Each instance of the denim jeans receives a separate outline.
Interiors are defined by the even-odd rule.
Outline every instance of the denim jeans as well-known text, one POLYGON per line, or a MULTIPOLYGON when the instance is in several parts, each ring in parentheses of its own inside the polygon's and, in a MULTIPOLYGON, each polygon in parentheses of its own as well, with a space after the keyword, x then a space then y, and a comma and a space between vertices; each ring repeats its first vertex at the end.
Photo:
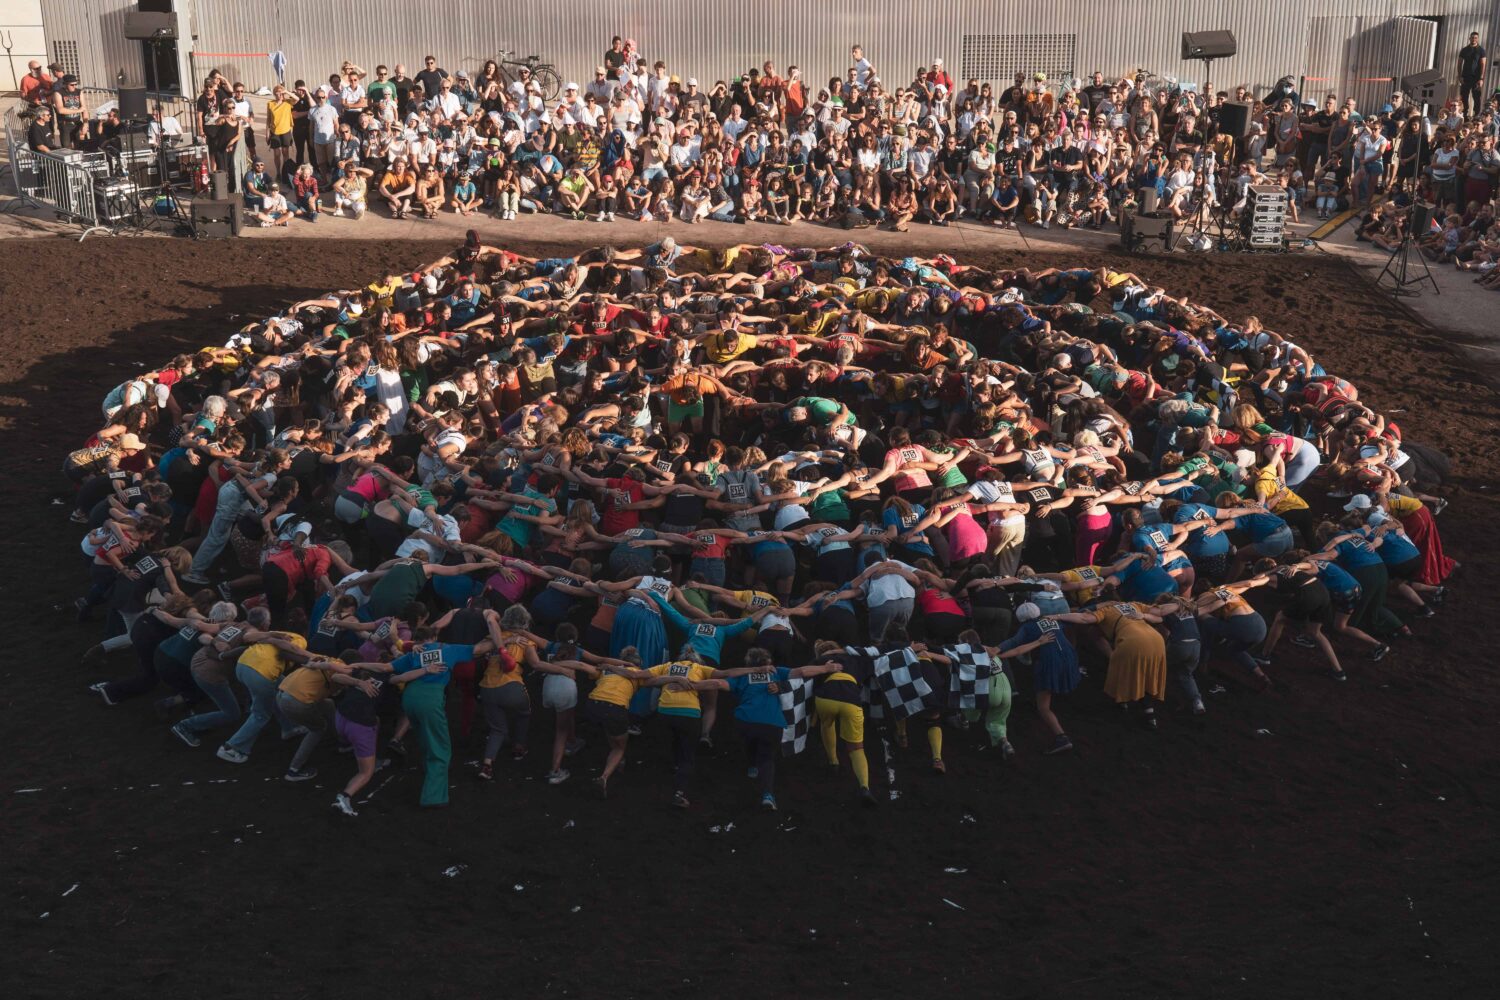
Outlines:
MULTIPOLYGON (((226 741, 226 746, 248 755, 260 733, 274 716, 278 716, 276 705, 278 681, 268 679, 255 670, 241 664, 236 666, 236 676, 250 693, 250 707, 248 716, 237 732, 226 741)), ((293 727, 283 718, 279 718, 283 735, 288 734, 293 727)))
POLYGON ((197 685, 215 706, 217 710, 187 717, 181 724, 184 729, 193 732, 201 732, 238 721, 241 717, 242 710, 232 686, 227 682, 213 682, 194 674, 197 685))
POLYGON ((221 487, 218 495, 216 511, 207 535, 195 553, 190 572, 197 576, 204 576, 223 550, 238 516, 245 505, 245 497, 237 483, 232 480, 221 487))

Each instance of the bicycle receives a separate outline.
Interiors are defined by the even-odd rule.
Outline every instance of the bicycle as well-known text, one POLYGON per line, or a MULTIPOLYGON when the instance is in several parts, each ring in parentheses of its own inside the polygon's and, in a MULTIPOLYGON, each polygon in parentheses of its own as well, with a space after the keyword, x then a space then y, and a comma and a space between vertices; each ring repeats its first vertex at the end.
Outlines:
POLYGON ((561 78, 555 66, 549 63, 542 62, 539 56, 529 55, 521 59, 509 58, 518 55, 514 50, 501 50, 494 58, 504 86, 507 90, 511 83, 515 81, 517 74, 507 67, 524 68, 530 71, 531 79, 538 84, 544 102, 549 104, 557 98, 561 90, 561 78))

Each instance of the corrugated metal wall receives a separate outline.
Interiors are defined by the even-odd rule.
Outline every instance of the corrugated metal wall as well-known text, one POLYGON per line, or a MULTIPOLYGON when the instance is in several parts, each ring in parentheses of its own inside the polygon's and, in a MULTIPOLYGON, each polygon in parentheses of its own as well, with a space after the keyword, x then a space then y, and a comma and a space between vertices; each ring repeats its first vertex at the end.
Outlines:
MULTIPOLYGON (((1437 66, 1451 68, 1469 30, 1479 30, 1490 48, 1500 45, 1500 3, 1491 0, 1230 0, 1208 4, 1193 0, 1155 0, 1133 5, 1060 0, 1038 6, 1026 0, 949 0, 916 8, 904 0, 632 0, 559 6, 534 3, 498 5, 492 0, 445 0, 438 7, 402 0, 179 0, 192 8, 199 53, 287 53, 289 78, 324 79, 347 57, 370 69, 378 62, 404 62, 412 72, 429 51, 449 70, 474 69, 503 47, 544 56, 567 77, 585 81, 614 33, 637 39, 645 56, 666 61, 671 72, 697 76, 708 86, 772 59, 781 70, 795 62, 810 83, 847 70, 849 44, 861 43, 887 84, 905 84, 917 68, 940 56, 957 75, 965 35, 1076 34, 1076 75, 1097 69, 1112 77, 1141 69, 1201 82, 1202 64, 1180 60, 1181 32, 1226 29, 1235 33, 1241 54, 1213 65, 1216 85, 1270 84, 1283 74, 1329 76, 1337 82, 1308 89, 1348 91, 1352 75, 1391 77, 1394 42, 1384 24, 1397 15, 1443 16, 1437 66)), ((122 50, 113 14, 131 5, 127 0, 43 0, 49 40, 66 32, 91 38, 85 83, 112 80, 117 67, 139 76, 141 59, 122 50)), ((213 64, 254 87, 275 81, 267 59, 210 57, 198 60, 199 71, 213 64)), ((1368 96, 1389 86, 1379 81, 1368 96)))

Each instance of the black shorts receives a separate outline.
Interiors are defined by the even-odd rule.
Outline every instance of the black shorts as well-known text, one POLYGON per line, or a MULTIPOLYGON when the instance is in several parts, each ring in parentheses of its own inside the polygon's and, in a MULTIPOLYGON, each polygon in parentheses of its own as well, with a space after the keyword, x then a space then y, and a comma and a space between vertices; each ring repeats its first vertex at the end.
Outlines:
POLYGON ((1386 565, 1389 578, 1393 580, 1410 581, 1418 578, 1423 565, 1423 559, 1419 556, 1400 563, 1386 565))
POLYGON ((286 133, 270 135, 267 139, 269 148, 290 148, 293 144, 293 132, 286 132, 286 133))
POLYGON ((1298 622, 1331 625, 1333 606, 1330 593, 1320 581, 1305 584, 1293 594, 1283 610, 1287 618, 1298 622))
POLYGON ((611 738, 626 736, 631 723, 629 713, 626 707, 590 698, 587 707, 586 718, 601 727, 606 735, 611 738))

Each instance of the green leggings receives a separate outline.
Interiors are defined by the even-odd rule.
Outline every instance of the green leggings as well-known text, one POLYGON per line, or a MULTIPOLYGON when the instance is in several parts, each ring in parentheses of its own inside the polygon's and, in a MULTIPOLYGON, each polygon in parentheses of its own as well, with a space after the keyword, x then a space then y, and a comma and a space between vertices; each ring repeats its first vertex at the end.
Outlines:
POLYGON ((407 684, 402 699, 403 708, 414 729, 424 754, 424 777, 420 800, 422 806, 446 805, 448 801, 448 774, 451 757, 451 746, 446 709, 446 685, 418 681, 407 684))
MULTIPOLYGON (((984 725, 989 737, 991 746, 996 746, 1007 737, 1007 722, 1012 706, 1012 689, 1007 675, 999 671, 990 676, 988 708, 984 712, 984 725)), ((980 718, 980 709, 963 709, 963 717, 971 723, 980 718)))

